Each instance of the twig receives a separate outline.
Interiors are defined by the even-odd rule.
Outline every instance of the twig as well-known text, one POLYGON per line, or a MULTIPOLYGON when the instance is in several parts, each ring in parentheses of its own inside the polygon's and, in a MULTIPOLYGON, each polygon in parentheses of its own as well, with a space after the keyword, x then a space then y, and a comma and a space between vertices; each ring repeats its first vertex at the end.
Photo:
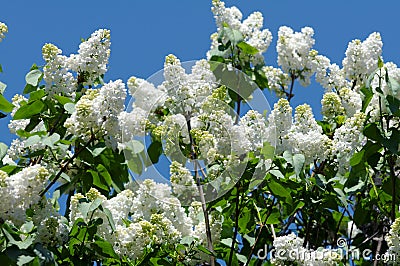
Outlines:
POLYGON ((62 167, 60 170, 53 179, 47 186, 39 195, 40 195, 40 197, 44 196, 47 191, 55 184, 60 177, 62 173, 66 170, 71 162, 79 155, 81 151, 87 148, 94 137, 93 135, 92 135, 89 141, 79 150, 74 153, 72 157, 65 162, 64 162, 62 167))
MULTIPOLYGON (((187 118, 187 125, 189 136, 190 143, 191 147, 191 159, 195 161, 195 177, 197 186, 199 193, 201 203, 205 221, 206 233, 208 248, 213 254, 214 252, 212 241, 211 231, 208 213, 205 200, 203 188, 201 184, 201 177, 199 176, 197 167, 198 165, 197 159, 197 155, 195 149, 195 143, 191 133, 190 115, 188 113, 187 118)), ((210 262, 211 266, 215 266, 215 259, 213 255, 210 255, 210 262)))

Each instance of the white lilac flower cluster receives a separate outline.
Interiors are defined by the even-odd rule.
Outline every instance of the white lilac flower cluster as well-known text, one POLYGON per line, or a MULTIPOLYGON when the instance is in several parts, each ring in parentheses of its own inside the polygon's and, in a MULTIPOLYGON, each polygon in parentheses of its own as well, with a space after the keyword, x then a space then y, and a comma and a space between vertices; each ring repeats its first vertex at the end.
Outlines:
POLYGON ((119 119, 118 116, 125 108, 124 103, 126 97, 125 84, 120 80, 115 80, 103 85, 100 89, 88 89, 75 105, 75 109, 69 118, 65 121, 64 125, 67 129, 67 132, 88 140, 93 136, 103 136, 111 146, 115 146, 120 137, 119 119))
POLYGON ((326 156, 327 147, 329 147, 330 141, 328 137, 324 134, 323 134, 321 126, 318 125, 313 115, 311 107, 307 103, 299 106, 295 108, 294 122, 287 136, 289 144, 293 153, 298 153, 304 155, 306 160, 305 163, 307 164, 311 163, 315 159, 319 159, 324 160, 326 156))
POLYGON ((315 72, 315 79, 326 91, 337 90, 343 87, 350 86, 350 82, 345 79, 344 70, 340 68, 337 64, 333 63, 331 64, 330 60, 326 56, 320 55, 314 50, 310 53, 312 69, 312 72, 315 72))
POLYGON ((170 180, 172 188, 173 193, 178 196, 188 196, 193 195, 193 194, 197 189, 194 179, 191 173, 188 169, 178 162, 174 161, 173 161, 170 166, 170 180))
POLYGON ((10 176, 5 172, 0 170, 0 215, 3 220, 8 220, 18 226, 24 223, 26 219, 26 210, 37 204, 41 201, 41 197, 39 195, 41 191, 44 187, 49 177, 49 172, 41 165, 37 164, 37 165, 27 167, 17 173, 10 176))
POLYGON ((317 123, 314 117, 310 106, 306 104, 298 106, 295 111, 294 121, 292 115, 292 108, 286 99, 281 98, 274 106, 274 108, 268 118, 268 126, 267 130, 269 143, 274 143, 274 136, 276 136, 276 151, 278 154, 284 151, 289 151, 293 153, 300 153, 304 155, 307 164, 311 162, 315 159, 326 159, 326 151, 330 142, 327 136, 322 133, 322 128, 317 123))
MULTIPOLYGON (((240 10, 236 7, 225 7, 225 3, 219 0, 212 0, 213 5, 212 9, 217 25, 217 32, 212 34, 211 37, 212 42, 210 50, 214 49, 218 47, 218 38, 225 25, 232 29, 237 30, 242 34, 244 41, 258 50, 251 62, 255 65, 262 64, 264 63, 264 58, 262 54, 267 50, 272 40, 272 33, 267 29, 262 29, 263 25, 263 15, 259 12, 255 12, 249 15, 246 19, 242 21, 243 16, 240 10)), ((211 54, 210 51, 206 54, 210 59, 211 54)))
POLYGON ((312 56, 313 52, 311 49, 315 42, 313 38, 314 33, 313 29, 309 27, 305 27, 301 29, 301 32, 295 32, 290 28, 286 26, 279 27, 278 36, 277 48, 278 58, 278 64, 285 73, 289 74, 293 77, 299 78, 300 82, 303 86, 308 86, 310 83, 310 78, 313 74, 312 69, 312 56))
POLYGON ((315 250, 309 249, 303 247, 304 240, 292 233, 284 236, 276 237, 273 242, 273 246, 276 248, 273 252, 273 257, 271 261, 273 265, 288 265, 288 263, 298 265, 307 265, 320 266, 337 265, 341 260, 341 254, 336 250, 330 249, 326 249, 321 247, 315 250))
POLYGON ((359 148, 364 144, 365 138, 362 132, 363 127, 366 117, 365 113, 359 112, 352 117, 346 120, 340 128, 336 129, 333 138, 331 152, 335 159, 339 168, 339 172, 343 173, 343 172, 349 168, 349 163, 350 159, 357 150, 359 148))
POLYGON ((400 218, 396 218, 392 225, 391 225, 389 233, 385 238, 385 241, 386 239, 388 245, 388 249, 385 255, 386 255, 387 258, 392 258, 392 260, 388 261, 387 263, 391 265, 396 265, 399 263, 400 259, 400 218), (393 259, 394 257, 395 259, 394 261, 393 259))
POLYGON ((57 47, 53 44, 45 44, 42 49, 43 58, 47 64, 43 68, 44 73, 43 78, 45 82, 45 88, 49 95, 49 96, 53 96, 55 94, 62 94, 66 96, 74 97, 77 86, 77 81, 73 75, 69 70, 68 61, 68 57, 61 55, 62 51, 57 47))
POLYGON ((382 52, 382 48, 383 44, 379 33, 374 32, 363 42, 358 39, 356 39, 350 42, 345 53, 346 55, 342 62, 344 73, 346 78, 353 81, 365 81, 365 79, 369 77, 369 75, 375 71, 378 66, 378 60, 382 52))
POLYGON ((268 81, 268 86, 270 90, 273 90, 278 97, 284 97, 285 95, 285 89, 289 88, 291 82, 291 78, 289 74, 288 73, 284 73, 280 68, 276 68, 272 66, 263 66, 262 69, 268 81))
POLYGON ((42 49, 43 58, 47 62, 43 69, 44 71, 44 80, 46 84, 45 88, 49 95, 58 94, 62 94, 68 97, 74 98, 77 88, 77 84, 80 83, 83 85, 91 85, 107 71, 107 65, 110 53, 110 31, 105 29, 99 29, 93 33, 86 41, 82 42, 79 46, 78 54, 72 54, 68 57, 60 54, 63 52, 53 44, 45 44, 42 49), (74 76, 73 72, 77 73, 77 77, 74 76))
MULTIPOLYGON (((205 244, 204 231, 204 218, 201 211, 201 203, 194 202, 187 213, 176 197, 172 195, 171 189, 168 185, 156 183, 148 179, 143 181, 137 189, 127 189, 119 193, 114 197, 108 200, 93 188, 85 195, 78 193, 73 196, 71 202, 70 223, 73 224, 76 219, 83 218, 87 223, 90 218, 94 219, 99 218, 103 218, 103 224, 99 226, 98 231, 99 235, 112 243, 117 254, 127 256, 132 259, 138 259, 143 253, 145 248, 152 248, 153 245, 170 243, 175 245, 183 237, 190 236, 197 240, 196 244, 205 244), (114 232, 103 212, 97 209, 93 213, 90 213, 85 216, 80 212, 80 205, 83 199, 91 202, 100 198, 102 207, 110 210, 114 224, 116 228, 114 232)), ((212 216, 213 221, 212 225, 213 239, 218 240, 219 238, 221 221, 212 216)))
POLYGON ((5 37, 5 33, 9 32, 8 31, 8 28, 6 24, 2 22, 0 22, 0 43, 5 37))
POLYGON ((35 241, 40 243, 45 246, 52 247, 58 246, 66 242, 68 239, 70 227, 69 227, 67 219, 59 213, 57 209, 54 208, 51 202, 52 199, 48 199, 42 198, 39 204, 34 207, 34 212, 32 220, 37 229, 37 236, 35 241))
POLYGON ((132 112, 122 112, 119 117, 119 122, 123 132, 124 142, 136 136, 143 136, 149 129, 153 136, 165 140, 164 151, 168 156, 184 165, 187 158, 182 154, 180 142, 186 145, 190 144, 190 134, 198 148, 197 157, 211 162, 218 158, 225 157, 232 154, 239 156, 253 150, 261 148, 266 138, 266 122, 264 117, 255 111, 250 111, 238 121, 229 106, 230 98, 226 87, 218 85, 208 62, 204 60, 198 61, 192 68, 191 73, 187 74, 181 64, 179 59, 172 55, 168 55, 165 60, 164 71, 165 82, 156 87, 148 82, 137 78, 131 78, 128 82, 129 90, 135 100, 132 112), (168 114, 158 115, 156 111, 168 110, 168 114))
MULTIPOLYGON (((321 160, 329 159, 336 162, 341 172, 349 168, 349 161, 353 154, 363 145, 364 141, 362 130, 366 115, 358 110, 348 118, 343 118, 343 125, 335 130, 331 139, 323 133, 321 126, 317 124, 310 106, 306 104, 296 107, 294 117, 292 117, 292 108, 286 99, 281 98, 275 105, 268 119, 268 124, 266 138, 270 143, 275 143, 274 139, 276 136, 276 153, 279 154, 285 151, 289 151, 293 153, 299 153, 304 155, 306 160, 306 164, 310 163, 314 160, 321 160)), ((331 92, 325 94, 322 100, 322 111, 326 120, 329 120, 344 113, 347 109, 343 107, 343 102, 336 93, 331 92)))
POLYGON ((100 29, 91 34, 87 41, 82 42, 79 46, 78 54, 72 54, 68 59, 68 65, 71 70, 83 75, 87 84, 92 84, 98 77, 103 75, 107 70, 107 65, 110 54, 110 31, 105 29, 100 29))

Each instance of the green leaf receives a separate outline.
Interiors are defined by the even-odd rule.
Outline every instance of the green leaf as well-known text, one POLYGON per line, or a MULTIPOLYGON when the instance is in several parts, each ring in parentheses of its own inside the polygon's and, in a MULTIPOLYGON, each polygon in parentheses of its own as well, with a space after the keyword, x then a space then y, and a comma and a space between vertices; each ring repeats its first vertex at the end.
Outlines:
POLYGON ((56 133, 53 133, 53 134, 47 137, 42 138, 42 143, 52 148, 54 148, 54 144, 58 141, 60 140, 60 135, 56 133))
POLYGON ((296 175, 299 176, 303 168, 305 162, 305 158, 303 154, 296 154, 294 155, 293 156, 293 165, 296 175))
POLYGON ((33 86, 29 84, 25 84, 27 85, 25 86, 23 92, 24 94, 28 94, 37 90, 37 86, 33 86))
POLYGON ((98 208, 101 204, 103 199, 97 198, 93 201, 89 202, 80 202, 78 205, 78 209, 79 211, 82 215, 85 220, 87 216, 90 212, 92 212, 98 208))
POLYGON ((64 109, 70 114, 72 114, 75 110, 75 104, 70 102, 65 104, 64 105, 64 109))
POLYGON ((236 253, 236 256, 238 260, 239 261, 243 263, 246 263, 247 261, 247 257, 243 255, 236 253))
POLYGON ((226 36, 231 42, 231 43, 235 45, 243 41, 243 37, 242 33, 238 30, 229 28, 230 27, 224 27, 222 31, 221 32, 222 36, 226 36))
POLYGON ((384 68, 384 63, 381 57, 379 55, 378 60, 378 67, 380 70, 383 66, 384 68))
POLYGON ((364 94, 364 98, 362 104, 362 112, 365 112, 373 96, 373 93, 371 88, 369 87, 361 87, 360 91, 364 94))
POLYGON ((27 264, 35 259, 35 257, 23 255, 21 255, 18 257, 17 264, 19 266, 25 265, 27 264))
POLYGON ((93 149, 92 152, 93 157, 96 157, 102 153, 106 148, 107 147, 100 147, 93 149))
POLYGON ((2 160, 7 153, 8 148, 7 145, 1 142, 0 143, 0 160, 2 160))
POLYGON ((101 164, 98 164, 96 168, 101 177, 104 178, 105 181, 108 186, 110 187, 112 186, 115 190, 117 193, 121 192, 121 191, 120 187, 116 184, 115 183, 112 178, 109 172, 105 166, 101 164))
POLYGON ((242 237, 245 239, 249 242, 250 246, 253 246, 255 242, 255 238, 250 236, 246 234, 242 237))
POLYGON ((383 138, 379 129, 376 123, 369 123, 371 124, 367 124, 364 129, 363 132, 366 137, 372 140, 373 140, 377 141, 381 143, 383 139, 383 138))
MULTIPOLYGON (((213 255, 213 253, 209 250, 201 245, 200 245, 196 247, 198 248, 197 249, 202 252, 208 255, 213 255)), ((221 242, 223 241, 222 239, 221 242)))
POLYGON ((98 172, 97 172, 93 170, 88 170, 88 172, 92 175, 93 181, 93 185, 97 187, 106 191, 110 190, 109 189, 109 188, 106 184, 104 180, 104 179, 99 176, 98 172))
POLYGON ((38 124, 42 121, 40 117, 40 114, 38 114, 36 115, 31 117, 30 120, 29 124, 25 127, 25 131, 27 132, 31 132, 34 128, 35 129, 38 124))
POLYGON ((39 113, 44 109, 45 105, 42 101, 38 100, 36 100, 20 107, 16 112, 14 115, 13 119, 15 120, 31 118, 33 116, 39 113))
POLYGON ((271 213, 268 217, 267 222, 266 220, 266 224, 276 224, 280 223, 279 219, 281 216, 281 214, 277 208, 273 208, 271 213))
POLYGON ((274 180, 272 178, 268 184, 269 189, 270 188, 273 195, 280 197, 289 199, 290 197, 291 199, 290 193, 286 188, 274 180))
POLYGON ((40 142, 41 140, 40 136, 36 135, 32 135, 34 136, 30 136, 26 141, 25 140, 24 147, 27 148, 40 142))
POLYGON ((126 147, 134 154, 138 154, 145 150, 143 149, 145 148, 142 142, 136 140, 132 140, 128 142, 127 141, 126 147))
POLYGON ((283 180, 284 176, 281 172, 281 171, 275 169, 271 169, 270 171, 269 169, 269 173, 274 176, 278 178, 282 178, 283 180))
POLYGON ((0 81, 0 94, 3 94, 7 86, 7 85, 0 81))
POLYGON ((350 162, 350 166, 354 166, 359 164, 362 160, 364 156, 365 151, 363 150, 361 151, 356 153, 351 157, 350 162))
POLYGON ((226 246, 229 247, 231 247, 232 243, 232 238, 224 238, 226 239, 222 239, 220 242, 226 246))
POLYGON ((334 188, 335 192, 336 192, 339 199, 342 203, 344 207, 347 207, 348 204, 346 196, 343 191, 339 188, 334 188))
POLYGON ((55 94, 55 95, 52 96, 60 103, 60 104, 64 106, 66 103, 70 103, 73 101, 70 98, 63 96, 55 94))
POLYGON ((162 151, 163 151, 161 142, 155 141, 153 141, 150 145, 147 150, 148 155, 150 159, 153 164, 157 163, 159 160, 160 155, 161 157, 162 151))
POLYGON ((275 148, 268 142, 264 142, 263 145, 262 150, 261 148, 261 153, 264 157, 266 159, 273 159, 274 157, 275 152, 275 148))
POLYGON ((42 77, 43 73, 39 70, 37 69, 33 69, 35 70, 32 70, 28 73, 27 73, 25 77, 26 83, 33 86, 37 86, 42 77))
POLYGON ((96 252, 102 256, 110 258, 119 258, 118 256, 115 252, 111 243, 103 240, 96 240, 91 246, 93 247, 96 252))
POLYGON ((386 96, 386 101, 387 99, 389 109, 393 115, 398 116, 399 118, 400 114, 400 100, 397 98, 391 95, 387 95, 389 96, 386 96))
POLYGON ((248 54, 253 55, 257 54, 259 51, 254 47, 245 42, 242 41, 237 44, 237 47, 241 49, 244 53, 248 54))
POLYGON ((195 239, 193 236, 185 236, 180 240, 180 244, 188 245, 188 246, 197 241, 195 239))
POLYGON ((114 232, 116 229, 112 215, 109 209, 107 208, 103 208, 103 212, 104 212, 106 216, 110 226, 111 226, 111 227, 114 232))
POLYGON ((14 105, 7 100, 1 93, 0 96, 0 110, 4 112, 11 112, 13 110, 14 106, 14 105))
POLYGON ((44 97, 46 93, 45 92, 43 89, 41 89, 30 93, 29 103, 30 102, 37 100, 38 100, 44 97))

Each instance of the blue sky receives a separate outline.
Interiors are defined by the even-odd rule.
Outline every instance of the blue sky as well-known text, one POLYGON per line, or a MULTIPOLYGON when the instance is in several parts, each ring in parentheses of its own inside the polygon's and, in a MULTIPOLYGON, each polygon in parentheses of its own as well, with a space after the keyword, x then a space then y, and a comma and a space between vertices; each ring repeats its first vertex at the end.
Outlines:
MULTIPOLYGON (((22 92, 25 82, 24 77, 33 63, 42 65, 41 48, 45 42, 55 43, 67 55, 76 52, 81 38, 86 38, 97 28, 107 28, 111 30, 112 47, 109 70, 105 77, 106 81, 120 78, 125 82, 131 75, 146 78, 162 68, 165 55, 173 53, 183 61, 203 58, 210 45, 209 35, 216 30, 211 10, 211 0, 185 1, 181 0, 159 1, 115 1, 111 4, 107 1, 29 1, 18 0, 14 1, 3 1, 0 12, 0 20, 8 25, 9 31, 6 38, 0 45, 0 62, 5 73, 0 74, 0 80, 8 85, 4 96, 10 100, 13 94, 22 92)), ((246 1, 226 1, 226 6, 237 5, 245 17, 252 12, 258 10, 264 14, 264 26, 270 29, 274 37, 272 45, 265 55, 268 64, 276 65, 275 45, 279 26, 286 25, 298 30, 304 26, 314 27, 316 42, 315 49, 327 56, 334 62, 341 64, 348 42, 355 38, 364 39, 372 32, 377 31, 381 33, 384 44, 383 58, 387 61, 393 61, 400 65, 397 13, 400 8, 400 1, 367 1, 341 0, 333 1, 250 0, 246 1)), ((318 118, 322 90, 317 84, 313 84, 305 89, 297 85, 293 105, 297 105, 305 102, 311 103, 318 118)), ((0 124, 0 141, 10 144, 12 137, 8 132, 7 119, 1 119, 0 124)))

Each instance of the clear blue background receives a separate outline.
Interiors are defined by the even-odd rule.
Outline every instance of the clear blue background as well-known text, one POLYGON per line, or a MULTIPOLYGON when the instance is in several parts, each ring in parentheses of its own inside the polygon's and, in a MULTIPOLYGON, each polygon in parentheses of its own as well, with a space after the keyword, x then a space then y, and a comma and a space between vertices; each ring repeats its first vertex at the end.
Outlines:
MULTIPOLYGON (((49 42, 56 44, 65 54, 76 53, 81 38, 86 38, 98 28, 107 28, 111 30, 112 43, 109 70, 105 77, 106 81, 120 78, 125 82, 131 75, 146 78, 162 68, 164 57, 170 53, 174 53, 183 61, 204 58, 210 44, 209 35, 216 30, 211 10, 211 0, 130 1, 30 1, 16 0, 14 1, 1 1, 0 20, 8 25, 9 31, 5 39, 0 45, 0 62, 3 66, 4 73, 0 74, 0 80, 8 85, 5 95, 9 100, 16 93, 21 93, 25 84, 24 78, 33 62, 42 66, 41 49, 44 43, 49 42)), ((380 31, 384 42, 384 59, 399 64, 399 30, 398 13, 400 9, 400 1, 356 1, 352 0, 320 1, 267 0, 250 0, 246 1, 226 1, 226 6, 237 5, 245 17, 254 11, 259 10, 264 14, 264 26, 270 29, 274 38, 270 48, 265 55, 268 64, 276 65, 276 55, 275 48, 279 26, 288 25, 298 31, 304 26, 314 27, 316 42, 315 49, 327 56, 334 62, 341 64, 348 42, 355 38, 364 39, 372 32, 380 31)), ((323 90, 315 83, 306 88, 295 86, 295 97, 291 103, 295 106, 305 102, 312 103, 316 116, 320 117, 320 101, 323 90)), ((7 119, 0 119, 0 141, 10 144, 12 138, 7 129, 7 119)))

